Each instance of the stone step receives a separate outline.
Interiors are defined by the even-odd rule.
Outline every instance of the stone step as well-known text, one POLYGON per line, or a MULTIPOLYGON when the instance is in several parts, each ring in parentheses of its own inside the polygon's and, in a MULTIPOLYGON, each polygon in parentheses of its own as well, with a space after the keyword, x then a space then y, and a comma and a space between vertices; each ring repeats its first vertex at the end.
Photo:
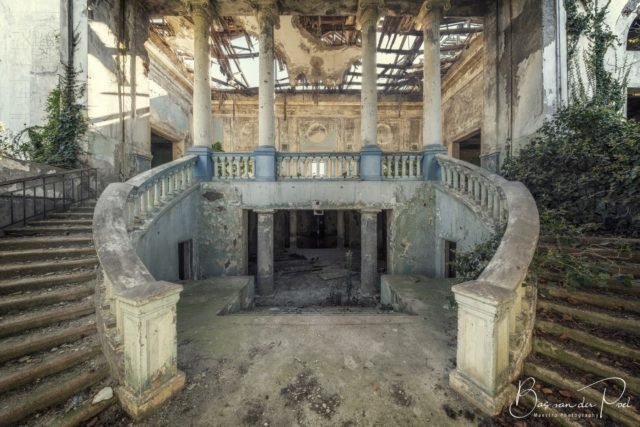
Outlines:
POLYGON ((54 347, 76 341, 84 337, 97 334, 97 330, 95 322, 95 315, 91 315, 79 320, 75 321, 73 325, 65 324, 47 331, 38 331, 20 336, 8 338, 0 340, 0 363, 42 351, 47 351, 54 347))
POLYGON ((67 260, 61 260, 40 262, 16 263, 0 265, 0 276, 9 278, 19 276, 35 275, 44 273, 64 271, 69 271, 77 269, 84 269, 97 266, 98 260, 96 256, 92 256, 83 258, 67 260))
POLYGON ((548 340, 539 337, 535 337, 533 350, 538 354, 540 354, 554 360, 560 364, 568 366, 578 370, 588 372, 603 378, 609 378, 614 377, 625 379, 627 389, 635 393, 640 393, 640 379, 635 377, 628 372, 604 364, 592 358, 586 357, 579 353, 560 346, 548 340))
POLYGON ((64 247, 89 246, 93 246, 93 237, 91 233, 84 234, 77 234, 66 236, 44 236, 22 237, 12 237, 0 238, 0 250, 5 251, 12 251, 33 249, 46 248, 60 248, 64 247))
POLYGON ((28 363, 21 364, 17 369, 12 366, 0 369, 0 394, 45 377, 51 375, 61 372, 92 357, 101 353, 101 347, 98 341, 95 340, 82 346, 76 351, 69 351, 62 353, 58 353, 48 354, 39 361, 32 361, 28 363))
POLYGON ((39 384, 20 393, 14 394, 0 404, 0 425, 8 425, 19 421, 38 411, 64 402, 68 399, 109 376, 109 368, 104 357, 100 356, 76 366, 58 375, 49 377, 39 384))
POLYGON ((20 236, 53 235, 66 235, 83 233, 84 234, 90 234, 92 231, 92 226, 28 226, 27 227, 23 227, 5 230, 5 233, 10 236, 20 236))
POLYGON ((0 280, 0 294, 7 294, 17 292, 31 291, 46 288, 86 282, 94 280, 97 273, 93 270, 83 270, 70 273, 62 273, 44 276, 30 277, 6 280, 0 280))
POLYGON ((558 287, 542 287, 543 295, 545 291, 552 297, 583 304, 587 304, 596 307, 628 311, 626 312, 640 313, 640 300, 629 298, 623 298, 615 297, 600 293, 594 292, 570 291, 564 288, 558 287))
POLYGON ((95 206, 74 206, 69 209, 70 212, 87 213, 93 213, 95 206))
POLYGON ((613 316, 608 314, 571 307, 567 305, 558 303, 553 303, 540 299, 537 303, 538 309, 547 310, 552 310, 558 313, 567 315, 571 317, 587 323, 612 329, 622 330, 635 335, 640 335, 639 320, 630 318, 613 316))
POLYGON ((50 427, 76 427, 96 416, 109 408, 113 405, 117 403, 117 399, 115 395, 110 399, 93 404, 91 398, 87 400, 77 407, 70 411, 59 415, 56 419, 52 420, 50 427))
POLYGON ((75 319, 94 313, 95 309, 92 298, 87 300, 69 304, 63 307, 54 306, 46 310, 39 310, 15 316, 11 316, 0 321, 0 337, 5 337, 13 335, 29 330, 43 327, 60 322, 75 319))
POLYGON ((564 336, 575 342, 600 352, 604 352, 636 361, 640 363, 640 350, 629 347, 621 343, 607 340, 586 332, 580 330, 576 328, 569 328, 555 323, 537 319, 535 325, 538 330, 544 333, 553 335, 559 337, 564 336))
POLYGON ((86 297, 94 293, 94 285, 90 283, 88 284, 71 285, 63 288, 56 288, 49 290, 37 291, 18 295, 6 296, 0 298, 0 314, 18 310, 22 310, 40 306, 73 301, 86 297))
POLYGON ((54 260, 52 259, 85 257, 89 255, 95 255, 95 249, 91 246, 85 246, 70 247, 58 248, 43 248, 8 251, 0 251, 0 264, 5 264, 18 262, 31 261, 54 260))
POLYGON ((92 219, 70 219, 49 219, 33 221, 29 221, 27 226, 74 226, 79 225, 84 226, 88 226, 92 225, 93 221, 92 219))
POLYGON ((93 216, 93 212, 72 212, 67 211, 63 212, 52 212, 47 214, 47 217, 51 219, 87 219, 92 220, 93 216))
MULTIPOLYGON (((587 387, 590 384, 583 384, 579 382, 565 377, 560 373, 542 366, 536 363, 526 362, 524 369, 526 375, 534 377, 563 390, 569 390, 573 392, 583 389, 579 392, 581 397, 584 397, 587 402, 594 404, 596 408, 600 408, 603 397, 602 393, 594 389, 587 387)), ((633 412, 628 408, 616 408, 615 405, 606 405, 602 405, 603 413, 615 421, 623 424, 627 426, 636 426, 640 425, 640 415, 633 412)))

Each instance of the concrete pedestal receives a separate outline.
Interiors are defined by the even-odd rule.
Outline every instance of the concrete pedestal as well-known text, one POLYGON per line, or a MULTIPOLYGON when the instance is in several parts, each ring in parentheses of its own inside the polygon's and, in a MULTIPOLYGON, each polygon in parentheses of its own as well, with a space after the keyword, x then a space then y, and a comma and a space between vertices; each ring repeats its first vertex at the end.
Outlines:
POLYGON ((274 211, 270 210, 266 211, 257 211, 258 222, 257 223, 258 244, 257 251, 257 290, 258 294, 263 296, 273 294, 274 290, 274 211))
POLYGON ((379 289, 379 281, 377 269, 377 217, 378 211, 361 211, 361 290, 362 294, 371 296, 377 293, 379 289))

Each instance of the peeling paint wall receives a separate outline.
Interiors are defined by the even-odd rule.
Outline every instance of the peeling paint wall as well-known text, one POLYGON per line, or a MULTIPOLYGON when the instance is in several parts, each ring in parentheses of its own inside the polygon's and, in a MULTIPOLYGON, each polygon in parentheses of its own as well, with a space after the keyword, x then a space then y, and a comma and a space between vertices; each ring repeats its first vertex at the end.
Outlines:
MULTIPOLYGON (((276 148, 280 151, 307 152, 360 151, 360 97, 351 95, 319 95, 315 97, 309 94, 291 95, 280 94, 276 98, 276 148)), ((378 108, 378 143, 383 151, 416 151, 422 149, 422 102, 412 99, 380 98, 378 108)), ((258 118, 257 97, 229 96, 222 100, 215 100, 213 106, 214 123, 222 124, 222 140, 225 151, 254 151, 258 143, 258 118)))
MULTIPOLYGON (((210 182, 201 184, 199 216, 199 258, 201 277, 246 274, 248 230, 247 210, 262 209, 285 210, 306 210, 315 205, 319 209, 327 211, 337 209, 356 211, 364 209, 378 209, 387 211, 388 271, 392 274, 423 274, 434 277, 442 276, 444 259, 443 239, 456 241, 460 250, 466 250, 491 236, 491 228, 476 217, 466 204, 439 189, 439 185, 428 182, 408 181, 404 182, 324 182, 320 184, 309 182, 285 183, 281 182, 271 183, 210 182)), ((350 223, 348 229, 358 234, 359 225, 350 223)), ((345 222, 353 222, 353 215, 346 215, 345 222)), ((280 231, 286 233, 286 228, 283 224, 280 231)))
POLYGON ((93 0, 91 4, 91 13, 88 24, 88 113, 90 121, 87 150, 90 165, 99 169, 102 183, 124 180, 150 168, 150 142, 149 82, 148 77, 149 60, 144 45, 148 35, 148 14, 138 1, 119 0, 110 4, 93 0))
POLYGON ((141 232, 137 232, 131 237, 137 253, 145 265, 156 280, 174 281, 179 280, 179 258, 178 243, 192 239, 194 271, 198 272, 198 248, 196 240, 198 233, 197 223, 198 219, 198 209, 199 187, 195 187, 190 193, 181 198, 174 199, 169 206, 164 207, 162 212, 154 217, 154 222, 147 227, 141 232))
POLYGON ((230 275, 246 275, 248 267, 248 213, 243 208, 240 195, 233 186, 221 186, 214 183, 202 183, 198 198, 198 232, 199 274, 201 278, 230 275))
POLYGON ((489 5, 484 28, 484 98, 482 134, 482 156, 483 166, 492 171, 497 170, 509 147, 514 155, 523 145, 527 144, 546 118, 550 116, 566 98, 566 60, 564 66, 562 58, 563 28, 560 24, 562 11, 557 0, 497 0, 489 5))
POLYGON ((57 83, 60 70, 60 45, 59 40, 61 29, 61 1, 37 2, 33 1, 19 2, 3 1, 0 5, 0 28, 3 29, 0 41, 0 110, 0 122, 4 123, 9 131, 14 134, 29 126, 43 124, 47 97, 57 83))
POLYGON ((173 142, 174 148, 173 159, 181 157, 192 144, 191 128, 192 118, 192 98, 193 90, 191 78, 185 69, 178 64, 176 60, 168 55, 161 45, 161 40, 153 33, 151 38, 146 44, 150 60, 149 83, 150 107, 150 124, 152 131, 173 142))
POLYGON ((443 78, 442 85, 443 133, 444 144, 448 149, 450 155, 455 155, 454 143, 480 131, 482 126, 483 108, 483 85, 484 57, 483 40, 481 36, 477 36, 463 53, 458 61, 452 67, 443 78))

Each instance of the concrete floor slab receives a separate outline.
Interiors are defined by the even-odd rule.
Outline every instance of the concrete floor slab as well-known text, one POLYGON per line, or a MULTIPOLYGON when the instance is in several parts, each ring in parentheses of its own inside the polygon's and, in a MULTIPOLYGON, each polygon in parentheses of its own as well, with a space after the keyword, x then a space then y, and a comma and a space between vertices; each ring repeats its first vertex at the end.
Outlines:
POLYGON ((443 281, 425 298, 426 310, 433 315, 378 314, 304 314, 270 315, 247 313, 221 316, 215 315, 233 295, 234 285, 223 279, 186 283, 178 308, 179 368, 187 374, 187 384, 182 393, 141 425, 168 425, 221 426, 255 425, 260 426, 447 426, 476 425, 482 417, 448 387, 448 374, 455 364, 456 311, 446 308, 451 282, 443 281))

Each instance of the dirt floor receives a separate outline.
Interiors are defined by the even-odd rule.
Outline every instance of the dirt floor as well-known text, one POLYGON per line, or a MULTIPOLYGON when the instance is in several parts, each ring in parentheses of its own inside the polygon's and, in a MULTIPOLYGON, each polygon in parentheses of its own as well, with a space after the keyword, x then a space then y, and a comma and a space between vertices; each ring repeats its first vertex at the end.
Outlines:
MULTIPOLYGON (((451 283, 445 282, 428 303, 430 312, 423 316, 388 313, 384 314, 367 313, 351 314, 313 313, 268 315, 261 312, 220 316, 215 315, 234 291, 209 280, 186 284, 178 308, 179 368, 187 374, 187 384, 182 392, 146 421, 135 425, 145 426, 438 426, 484 425, 487 421, 448 387, 448 375, 455 364, 456 314, 447 301, 451 283)), ((131 425, 131 421, 117 408, 101 416, 98 424, 131 425)))

